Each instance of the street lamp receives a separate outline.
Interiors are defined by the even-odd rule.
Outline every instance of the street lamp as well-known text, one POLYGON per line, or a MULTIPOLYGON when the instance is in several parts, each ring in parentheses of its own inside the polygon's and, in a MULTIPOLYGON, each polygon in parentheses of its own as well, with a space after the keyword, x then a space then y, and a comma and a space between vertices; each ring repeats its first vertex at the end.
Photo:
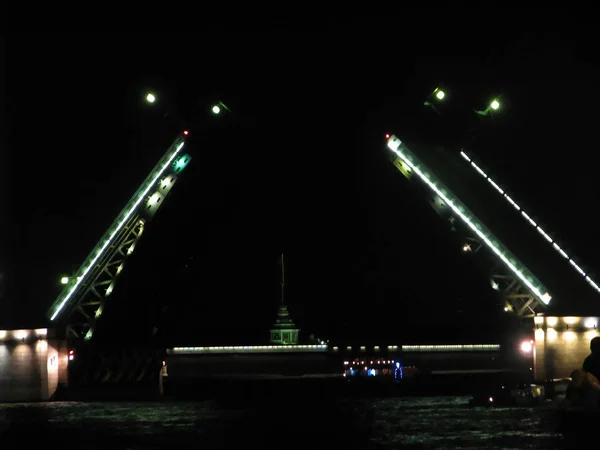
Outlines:
POLYGON ((147 93, 146 97, 146 101, 150 103, 154 103, 156 100, 156 99, 155 95, 151 93, 147 93))
POLYGON ((60 281, 61 283, 61 284, 65 285, 69 283, 69 277, 63 276, 60 281))
POLYGON ((211 107, 211 111, 213 114, 214 115, 219 115, 224 110, 228 112, 230 112, 230 110, 223 102, 219 101, 219 102, 215 104, 211 107))
POLYGON ((435 110, 435 104, 439 104, 441 102, 445 99, 446 95, 445 91, 438 87, 432 92, 429 95, 424 103, 425 106, 428 106, 435 110))
POLYGON ((497 111, 501 106, 499 99, 495 98, 489 104, 485 110, 475 110, 476 113, 482 116, 487 116, 490 112, 497 111))

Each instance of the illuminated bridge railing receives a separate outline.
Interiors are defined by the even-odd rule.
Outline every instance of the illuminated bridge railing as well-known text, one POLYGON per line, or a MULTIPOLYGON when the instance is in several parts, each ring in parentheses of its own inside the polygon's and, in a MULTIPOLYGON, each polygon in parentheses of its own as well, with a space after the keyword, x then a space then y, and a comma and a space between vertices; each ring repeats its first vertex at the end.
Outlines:
POLYGON ((328 352, 328 345, 257 345, 255 346, 220 346, 198 347, 176 347, 167 350, 167 353, 172 355, 193 354, 220 354, 243 353, 277 353, 288 352, 292 353, 301 352, 328 352))
MULTIPOLYGON (((218 346, 196 347, 176 347, 167 350, 167 354, 172 355, 230 354, 241 353, 300 353, 304 352, 321 353, 332 351, 336 353, 340 351, 340 347, 336 346, 331 347, 327 345, 256 345, 254 346, 218 346)), ((342 351, 349 352, 381 352, 480 352, 499 351, 501 347, 499 344, 467 344, 463 345, 413 345, 365 346, 353 346, 341 347, 342 351)))
POLYGON ((516 211, 520 212, 521 217, 531 226, 536 229, 538 233, 564 260, 568 262, 572 269, 576 271, 579 275, 583 277, 591 287, 600 293, 600 287, 594 279, 570 256, 563 249, 537 222, 532 219, 531 215, 526 212, 513 198, 476 163, 471 156, 467 155, 463 150, 460 153, 463 159, 469 163, 471 167, 497 191, 499 195, 503 197, 516 211))
POLYGON ((501 347, 499 344, 477 344, 475 345, 408 345, 402 346, 402 351, 405 352, 480 352, 499 351, 501 347))
POLYGON ((455 196, 427 167, 398 137, 393 135, 388 138, 387 146, 397 157, 404 161, 411 171, 417 175, 462 221, 468 228, 474 232, 478 239, 494 253, 517 279, 523 284, 532 295, 546 305, 551 301, 551 296, 548 290, 534 274, 521 262, 517 258, 475 215, 472 211, 455 196))

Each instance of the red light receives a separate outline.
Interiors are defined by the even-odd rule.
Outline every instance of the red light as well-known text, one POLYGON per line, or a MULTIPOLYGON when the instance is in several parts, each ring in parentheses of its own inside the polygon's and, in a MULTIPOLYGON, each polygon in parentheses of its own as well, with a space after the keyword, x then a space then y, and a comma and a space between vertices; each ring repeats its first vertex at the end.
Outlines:
POLYGON ((72 351, 71 349, 69 352, 69 355, 73 355, 74 353, 73 349, 72 351))
POLYGON ((385 138, 388 139, 390 138, 390 135, 389 134, 385 134, 385 138))
POLYGON ((189 131, 188 130, 184 130, 183 133, 186 137, 189 133, 189 131))

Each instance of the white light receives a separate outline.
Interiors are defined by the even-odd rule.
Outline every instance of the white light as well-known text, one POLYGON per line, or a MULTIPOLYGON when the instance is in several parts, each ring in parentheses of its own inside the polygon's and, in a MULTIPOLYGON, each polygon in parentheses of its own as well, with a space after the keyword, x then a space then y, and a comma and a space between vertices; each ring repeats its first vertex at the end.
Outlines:
POLYGON ((532 351, 533 347, 531 342, 530 341, 526 341, 521 344, 521 351, 523 351, 525 353, 529 353, 532 351))
POLYGON ((153 103, 155 102, 156 98, 152 93, 148 93, 146 97, 146 99, 149 103, 153 103))

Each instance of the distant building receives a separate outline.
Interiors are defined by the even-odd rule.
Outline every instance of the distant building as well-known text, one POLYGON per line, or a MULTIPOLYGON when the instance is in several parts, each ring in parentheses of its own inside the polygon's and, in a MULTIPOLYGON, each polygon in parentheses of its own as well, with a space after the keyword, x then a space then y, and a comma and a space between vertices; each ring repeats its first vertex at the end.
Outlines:
POLYGON ((296 328, 295 324, 290 317, 286 304, 281 304, 278 309, 277 318, 275 323, 270 331, 270 344, 287 345, 297 345, 298 343, 300 329, 296 328))
POLYGON ((278 309, 276 322, 270 332, 270 343, 280 345, 298 345, 299 333, 300 329, 296 328, 295 324, 291 319, 287 307, 284 302, 285 284, 284 258, 282 253, 280 261, 281 269, 281 304, 278 309))

